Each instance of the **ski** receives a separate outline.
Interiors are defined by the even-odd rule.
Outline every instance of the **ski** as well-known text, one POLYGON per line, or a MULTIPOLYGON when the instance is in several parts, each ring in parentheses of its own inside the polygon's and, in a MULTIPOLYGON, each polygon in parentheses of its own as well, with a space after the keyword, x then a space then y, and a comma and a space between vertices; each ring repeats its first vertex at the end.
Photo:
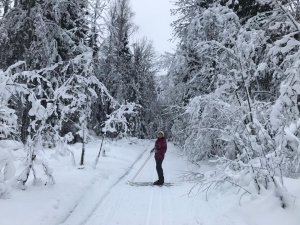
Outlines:
POLYGON ((153 182, 136 182, 128 181, 128 184, 132 186, 165 186, 167 187, 174 186, 174 183, 171 183, 167 182, 162 185, 154 185, 153 182))

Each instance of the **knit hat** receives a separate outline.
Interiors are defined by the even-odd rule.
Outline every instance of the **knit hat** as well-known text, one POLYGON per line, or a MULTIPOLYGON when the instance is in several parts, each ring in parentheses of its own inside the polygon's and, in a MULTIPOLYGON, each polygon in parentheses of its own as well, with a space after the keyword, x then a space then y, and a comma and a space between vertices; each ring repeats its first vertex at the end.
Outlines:
POLYGON ((165 136, 163 131, 159 131, 158 133, 159 134, 157 135, 162 134, 163 138, 165 136))

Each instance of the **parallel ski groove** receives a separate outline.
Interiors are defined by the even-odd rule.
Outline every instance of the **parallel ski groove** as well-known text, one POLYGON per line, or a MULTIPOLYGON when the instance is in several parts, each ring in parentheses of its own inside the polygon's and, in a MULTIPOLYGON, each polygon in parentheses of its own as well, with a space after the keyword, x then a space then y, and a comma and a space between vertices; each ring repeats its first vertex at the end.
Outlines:
MULTIPOLYGON (((134 167, 148 151, 147 148, 145 151, 140 154, 137 158, 131 165, 125 173, 114 182, 102 196, 97 203, 93 208, 91 211, 79 224, 82 225, 86 224, 89 219, 101 204, 105 198, 109 195, 113 188, 123 180, 131 171, 134 167)), ((73 213, 79 205, 80 201, 74 205, 74 206, 70 211, 70 213, 58 224, 60 225, 65 224, 70 217, 71 217, 73 213)), ((82 195, 81 200, 83 197, 82 195)))

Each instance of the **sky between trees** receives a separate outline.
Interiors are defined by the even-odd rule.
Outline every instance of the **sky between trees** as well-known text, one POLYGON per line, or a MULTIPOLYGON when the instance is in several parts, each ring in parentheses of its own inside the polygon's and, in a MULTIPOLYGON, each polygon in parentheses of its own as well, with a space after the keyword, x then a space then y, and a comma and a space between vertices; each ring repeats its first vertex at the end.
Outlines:
POLYGON ((162 0, 131 0, 132 8, 135 14, 134 21, 138 26, 138 31, 134 38, 141 37, 145 36, 152 41, 155 48, 157 52, 161 54, 165 52, 173 52, 175 48, 175 42, 170 40, 172 37, 172 29, 170 24, 174 20, 174 16, 171 16, 170 9, 174 8, 172 2, 168 0, 160 1, 162 0))

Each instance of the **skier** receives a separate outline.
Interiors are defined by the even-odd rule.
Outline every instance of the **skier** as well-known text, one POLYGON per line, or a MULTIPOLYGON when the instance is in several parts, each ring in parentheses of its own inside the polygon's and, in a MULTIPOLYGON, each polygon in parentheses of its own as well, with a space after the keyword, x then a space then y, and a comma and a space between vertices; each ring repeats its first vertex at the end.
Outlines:
POLYGON ((167 142, 163 131, 159 131, 158 133, 158 137, 155 143, 155 147, 151 150, 151 152, 155 151, 156 168, 158 176, 159 179, 152 184, 156 185, 163 185, 164 183, 164 178, 162 166, 162 161, 163 163, 165 152, 166 154, 167 146, 167 142))

